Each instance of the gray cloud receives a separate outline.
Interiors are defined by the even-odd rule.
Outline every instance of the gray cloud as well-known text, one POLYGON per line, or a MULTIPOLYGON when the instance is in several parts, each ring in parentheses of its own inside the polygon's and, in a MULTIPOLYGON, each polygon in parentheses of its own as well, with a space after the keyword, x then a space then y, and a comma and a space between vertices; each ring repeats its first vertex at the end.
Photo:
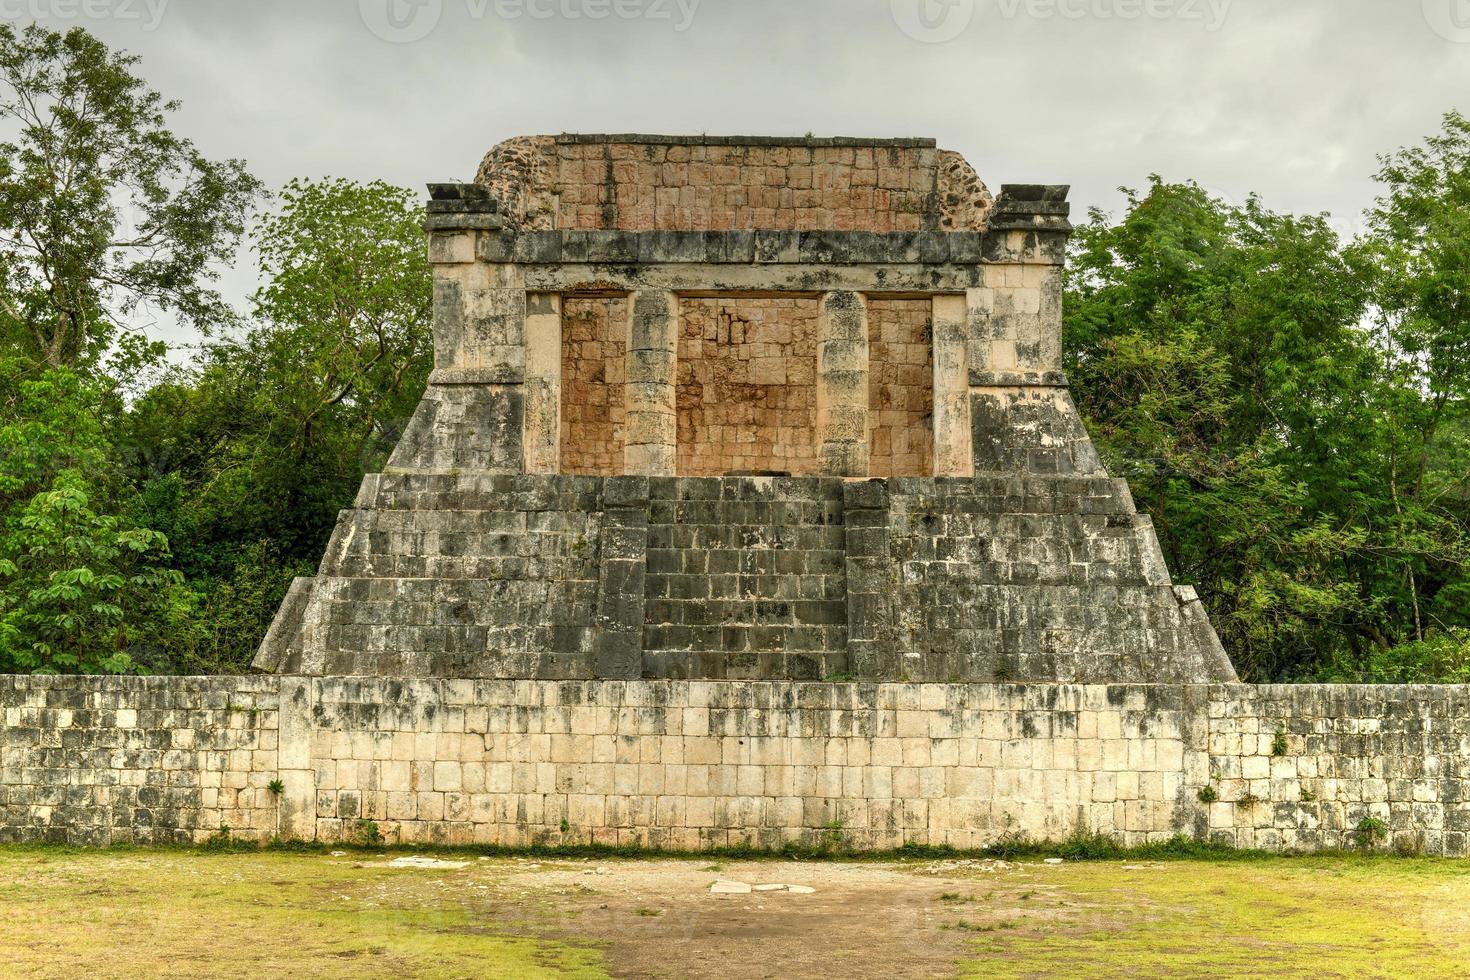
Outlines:
MULTIPOLYGON (((933 136, 968 157, 988 182, 1070 182, 1078 214, 1090 205, 1118 208, 1118 185, 1141 185, 1149 172, 1197 181, 1237 199, 1257 190, 1273 208, 1355 217, 1372 201, 1376 154, 1422 139, 1470 88, 1470 0, 824 0, 168 0, 151 31, 146 0, 0 0, 4 15, 58 26, 76 22, 143 57, 142 72, 161 92, 184 101, 177 125, 213 156, 242 156, 272 185, 294 176, 378 177, 408 185, 471 176, 484 150, 510 135, 563 131, 933 136), (385 29, 387 4, 400 15, 385 29)), ((241 268, 228 276, 230 292, 243 297, 254 271, 241 268)))

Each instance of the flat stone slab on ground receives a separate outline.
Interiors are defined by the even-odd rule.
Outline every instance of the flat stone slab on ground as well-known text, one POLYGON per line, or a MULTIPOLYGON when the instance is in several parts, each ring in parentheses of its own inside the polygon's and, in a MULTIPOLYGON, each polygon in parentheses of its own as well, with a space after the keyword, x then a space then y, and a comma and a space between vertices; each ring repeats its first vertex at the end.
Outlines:
POLYGON ((455 870, 470 866, 468 861, 449 861, 426 857, 412 856, 406 856, 393 859, 387 865, 391 868, 415 868, 422 869, 455 870))
POLYGON ((752 887, 749 883, 734 881, 716 881, 710 888, 710 894, 748 894, 752 892, 752 887))

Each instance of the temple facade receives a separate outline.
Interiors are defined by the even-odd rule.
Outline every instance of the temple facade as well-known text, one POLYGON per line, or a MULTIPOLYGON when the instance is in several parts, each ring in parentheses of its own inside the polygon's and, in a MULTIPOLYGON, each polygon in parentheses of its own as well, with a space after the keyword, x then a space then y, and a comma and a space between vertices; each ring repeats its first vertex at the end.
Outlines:
POLYGON ((1108 477, 1078 416, 1061 369, 1061 298, 1069 210, 1066 186, 1004 185, 993 195, 962 157, 923 139, 878 140, 566 135, 509 140, 488 154, 473 183, 432 185, 427 227, 434 276, 436 368, 418 410, 383 473, 370 475, 333 536, 316 577, 296 580, 260 650, 256 668, 285 674, 528 679, 695 679, 1110 683, 1232 683, 1236 676, 1193 588, 1173 586, 1149 518, 1136 512, 1125 481, 1108 477))

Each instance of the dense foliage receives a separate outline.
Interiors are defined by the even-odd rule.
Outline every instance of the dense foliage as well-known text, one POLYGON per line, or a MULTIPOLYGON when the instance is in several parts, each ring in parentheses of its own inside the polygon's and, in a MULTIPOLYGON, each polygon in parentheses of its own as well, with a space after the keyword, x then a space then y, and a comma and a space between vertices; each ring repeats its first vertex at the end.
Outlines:
MULTIPOLYGON (((421 394, 430 365, 431 291, 416 194, 378 182, 290 182, 253 226, 262 282, 247 311, 232 312, 211 288, 212 273, 235 254, 261 190, 238 161, 210 162, 167 127, 168 105, 133 75, 134 58, 112 54, 86 33, 0 28, 0 124, 20 135, 0 147, 0 671, 242 671, 294 574, 309 574, 363 473, 380 466, 421 394), (198 328, 201 340, 187 366, 127 330, 142 311, 165 311, 198 328)), ((1154 518, 1177 581, 1197 584, 1243 676, 1251 680, 1334 678, 1382 681, 1470 680, 1470 122, 1451 112, 1440 135, 1382 160, 1381 194, 1358 240, 1341 241, 1323 217, 1279 215, 1254 198, 1237 207, 1194 186, 1153 180, 1116 218, 1095 211, 1077 230, 1068 278, 1065 349, 1078 403, 1110 465, 1154 518)))
POLYGON ((1175 577, 1198 586, 1242 675, 1255 679, 1328 677, 1388 679, 1470 678, 1470 496, 1470 425, 1470 322, 1465 299, 1470 256, 1470 123, 1452 112, 1440 137, 1385 158, 1379 177, 1385 190, 1360 241, 1342 243, 1323 218, 1275 214, 1254 198, 1238 207, 1211 197, 1196 185, 1152 181, 1146 193, 1131 192, 1121 221, 1095 212, 1076 234, 1069 271, 1064 347, 1081 409, 1113 471, 1129 479, 1141 508, 1153 515, 1175 577))

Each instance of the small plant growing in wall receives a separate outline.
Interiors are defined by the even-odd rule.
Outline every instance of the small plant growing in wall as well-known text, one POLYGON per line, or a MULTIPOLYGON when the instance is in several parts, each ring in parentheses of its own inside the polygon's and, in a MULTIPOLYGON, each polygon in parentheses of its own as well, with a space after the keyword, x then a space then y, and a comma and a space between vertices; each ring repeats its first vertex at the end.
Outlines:
POLYGON ((1198 801, 1203 804, 1212 804, 1218 801, 1219 795, 1215 787, 1211 785, 1206 785, 1199 790, 1197 794, 1198 801))
POLYGON ((377 823, 369 820, 359 820, 356 825, 353 841, 362 846, 378 846, 384 844, 385 840, 377 823))
POLYGON ((1242 809, 1249 810, 1264 802, 1261 798, 1256 796, 1253 792, 1248 791, 1245 795, 1241 797, 1237 800, 1237 806, 1242 809))
POLYGON ((266 788, 276 804, 276 808, 274 824, 274 837, 279 840, 281 819, 280 808, 280 799, 284 792, 284 782, 278 777, 267 783, 266 788))
POLYGON ((236 852, 254 850, 255 846, 251 841, 234 839, 230 828, 226 823, 221 823, 217 832, 210 835, 200 846, 202 850, 209 852, 236 852))
POLYGON ((1286 755, 1288 751, 1288 742, 1285 724, 1278 724, 1272 743, 1271 750, 1272 757, 1282 757, 1286 755))
POLYGON ((1386 823, 1381 818, 1370 816, 1362 819, 1358 824, 1355 833, 1359 846, 1365 849, 1370 849, 1375 846, 1387 836, 1388 828, 1386 823))

